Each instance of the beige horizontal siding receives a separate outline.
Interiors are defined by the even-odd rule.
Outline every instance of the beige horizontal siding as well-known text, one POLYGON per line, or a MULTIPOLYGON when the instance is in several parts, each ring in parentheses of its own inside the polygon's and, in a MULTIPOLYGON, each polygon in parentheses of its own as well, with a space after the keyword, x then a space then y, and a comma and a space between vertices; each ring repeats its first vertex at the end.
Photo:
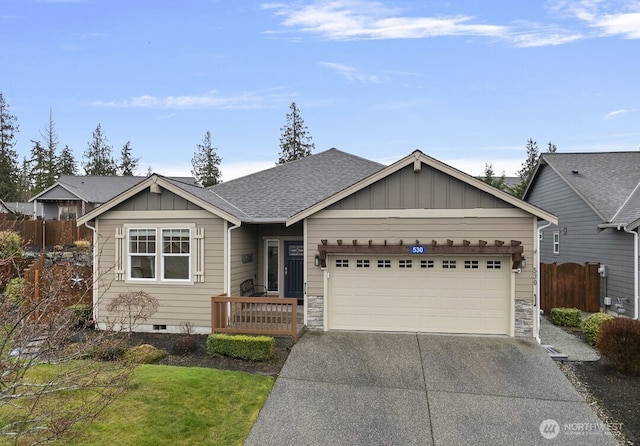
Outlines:
MULTIPOLYGON (((145 324, 161 324, 177 326, 184 322, 189 322, 198 327, 210 327, 210 297, 224 292, 224 227, 223 220, 213 216, 207 219, 184 219, 185 225, 191 223, 204 228, 205 246, 205 283, 183 284, 176 284, 164 282, 151 283, 116 281, 113 267, 115 260, 115 235, 117 227, 122 227, 126 224, 147 224, 151 226, 174 225, 179 224, 180 220, 165 221, 157 219, 129 221, 125 220, 99 220, 96 226, 100 234, 97 249, 100 268, 97 290, 98 308, 98 318, 104 322, 107 316, 106 307, 112 299, 122 293, 142 290, 158 299, 161 307, 145 324)), ((126 248, 122 255, 126 257, 126 248)))
POLYGON ((478 240, 485 240, 492 245, 495 240, 503 240, 507 245, 512 240, 520 240, 524 247, 524 254, 530 263, 521 274, 516 275, 516 299, 533 299, 533 217, 527 217, 501 218, 369 218, 354 219, 326 218, 308 219, 308 233, 306 250, 307 272, 307 294, 312 295, 323 295, 323 275, 320 267, 316 267, 313 262, 314 256, 318 251, 317 247, 323 238, 334 245, 339 238, 346 244, 351 244, 354 239, 360 244, 368 244, 369 240, 378 245, 384 244, 385 240, 392 245, 398 245, 401 239, 405 245, 415 244, 416 240, 428 247, 434 239, 440 244, 445 244, 447 239, 453 240, 454 244, 461 245, 463 240, 470 240, 472 245, 477 245, 478 240))

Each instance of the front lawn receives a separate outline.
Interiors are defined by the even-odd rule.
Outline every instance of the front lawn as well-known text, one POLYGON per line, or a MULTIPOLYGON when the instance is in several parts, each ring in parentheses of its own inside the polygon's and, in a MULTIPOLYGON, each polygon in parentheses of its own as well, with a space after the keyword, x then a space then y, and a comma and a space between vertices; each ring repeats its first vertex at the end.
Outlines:
POLYGON ((108 408, 89 429, 73 442, 66 445, 242 445, 248 434, 273 385, 273 378, 244 373, 197 367, 179 367, 155 365, 143 365, 136 368, 133 387, 108 408))

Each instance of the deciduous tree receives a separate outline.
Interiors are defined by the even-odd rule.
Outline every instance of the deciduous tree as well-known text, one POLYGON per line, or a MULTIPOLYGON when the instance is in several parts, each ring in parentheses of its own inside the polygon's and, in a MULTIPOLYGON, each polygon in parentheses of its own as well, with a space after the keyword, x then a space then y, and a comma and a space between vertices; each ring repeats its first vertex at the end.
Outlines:
POLYGON ((279 158, 277 164, 282 164, 305 157, 310 155, 315 146, 311 141, 312 139, 296 105, 293 101, 290 106, 290 112, 286 116, 287 124, 281 130, 282 134, 280 140, 280 149, 279 158))
POLYGON ((221 172, 219 166, 221 162, 221 158, 217 154, 217 149, 212 146, 210 131, 207 131, 201 143, 196 145, 197 149, 192 159, 193 170, 191 172, 194 176, 199 184, 204 187, 209 187, 220 183, 221 172))

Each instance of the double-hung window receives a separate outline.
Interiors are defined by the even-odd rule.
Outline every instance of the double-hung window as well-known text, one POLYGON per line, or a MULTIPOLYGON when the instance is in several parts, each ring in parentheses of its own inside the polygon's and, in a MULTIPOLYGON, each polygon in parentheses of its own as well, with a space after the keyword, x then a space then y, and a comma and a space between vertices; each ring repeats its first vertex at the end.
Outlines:
POLYGON ((187 228, 128 228, 128 276, 129 280, 170 281, 191 281, 191 229, 187 228))
POLYGON ((190 273, 190 229, 177 228, 179 229, 162 229, 162 280, 189 280, 191 276, 190 273))
POLYGON ((133 279, 156 279, 156 229, 136 228, 131 228, 129 231, 129 277, 133 279))
POLYGON ((553 233, 553 253, 555 254, 559 254, 560 252, 560 233, 557 231, 553 233))

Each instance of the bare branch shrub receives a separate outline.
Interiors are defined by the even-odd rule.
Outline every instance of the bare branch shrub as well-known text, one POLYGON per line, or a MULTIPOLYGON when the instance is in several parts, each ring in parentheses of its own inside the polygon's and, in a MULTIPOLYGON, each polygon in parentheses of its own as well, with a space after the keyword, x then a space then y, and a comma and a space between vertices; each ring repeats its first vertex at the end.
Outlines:
MULTIPOLYGON (((124 361, 101 362, 88 359, 96 349, 122 336, 112 331, 95 331, 78 324, 73 312, 66 309, 69 305, 92 302, 90 284, 71 290, 77 274, 73 267, 54 267, 39 268, 36 281, 26 279, 22 301, 0 297, 0 443, 17 445, 36 444, 58 440, 64 441, 77 435, 113 401, 128 389, 134 366, 124 361)), ((22 258, 0 256, 0 288, 4 288, 10 280, 23 272, 16 266, 22 263, 22 258)), ((34 272, 28 269, 24 275, 34 272)))
POLYGON ((115 318, 115 323, 122 327, 126 327, 130 336, 134 329, 149 318, 156 313, 159 307, 159 303, 156 298, 143 291, 132 291, 134 292, 121 293, 108 304, 107 309, 115 318))

